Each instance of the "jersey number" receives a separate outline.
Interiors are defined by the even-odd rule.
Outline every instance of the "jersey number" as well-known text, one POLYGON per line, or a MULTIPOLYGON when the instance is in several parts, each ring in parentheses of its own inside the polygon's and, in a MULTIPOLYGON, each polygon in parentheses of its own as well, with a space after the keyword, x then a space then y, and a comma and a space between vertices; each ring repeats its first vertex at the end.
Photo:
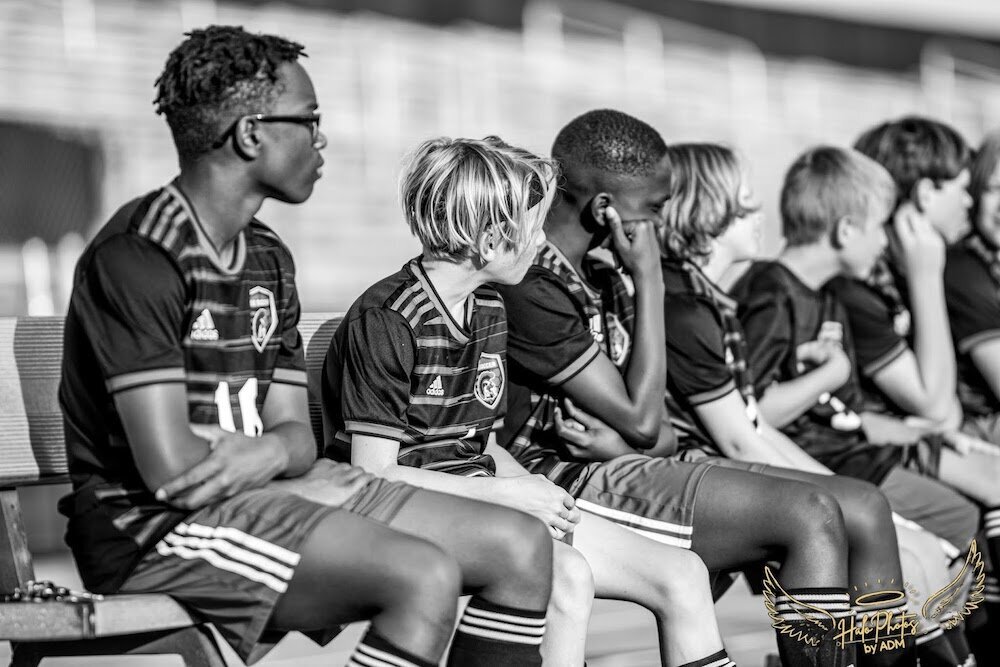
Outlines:
MULTIPOLYGON (((251 437, 260 437, 263 432, 263 425, 257 410, 256 401, 258 393, 258 385, 257 378, 251 376, 237 393, 242 418, 244 434, 251 437)), ((229 383, 222 380, 219 384, 215 393, 215 400, 218 411, 220 428, 229 432, 236 432, 234 417, 230 399, 229 383)))

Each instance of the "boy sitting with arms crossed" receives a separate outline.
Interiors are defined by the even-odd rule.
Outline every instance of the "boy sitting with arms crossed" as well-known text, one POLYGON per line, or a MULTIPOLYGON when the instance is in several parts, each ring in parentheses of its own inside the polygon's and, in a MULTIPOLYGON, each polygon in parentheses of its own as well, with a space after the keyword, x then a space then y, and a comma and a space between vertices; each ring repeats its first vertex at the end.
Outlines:
MULTIPOLYGON (((504 423, 507 394, 507 319, 503 302, 490 283, 515 284, 523 278, 545 238, 542 226, 555 192, 555 170, 551 163, 492 137, 482 141, 438 139, 424 143, 414 154, 400 181, 405 218, 423 246, 423 254, 367 290, 352 307, 330 345, 322 381, 327 453, 387 478, 454 494, 454 512, 482 500, 516 508, 542 519, 557 539, 571 532, 579 552, 562 542, 554 542, 554 585, 543 652, 547 664, 576 667, 583 663, 587 622, 595 581, 602 596, 649 600, 671 641, 664 649, 663 665, 729 667, 715 621, 706 568, 695 555, 635 534, 597 516, 582 517, 571 495, 540 475, 531 475, 496 443, 495 431, 504 423), (620 553, 631 554, 630 568, 621 566, 620 553)), ((466 546, 450 532, 437 530, 417 516, 392 525, 438 543, 462 562, 466 546)), ((518 611, 486 606, 474 598, 469 608, 475 616, 498 621, 495 632, 511 632, 518 611)), ((493 529, 479 509, 468 514, 485 532, 493 529)), ((650 229, 640 239, 651 243, 650 229)), ((625 239, 619 223, 615 234, 625 239)))

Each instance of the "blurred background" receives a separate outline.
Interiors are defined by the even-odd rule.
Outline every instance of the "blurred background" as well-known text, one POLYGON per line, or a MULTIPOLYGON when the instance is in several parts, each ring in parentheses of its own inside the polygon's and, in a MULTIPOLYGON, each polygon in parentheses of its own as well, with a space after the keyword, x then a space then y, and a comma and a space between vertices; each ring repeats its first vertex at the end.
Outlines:
POLYGON ((311 200, 298 207, 269 204, 261 215, 290 245, 297 260, 302 301, 307 311, 344 310, 366 285, 391 272, 418 251, 396 207, 396 178, 402 155, 422 139, 438 135, 481 137, 491 133, 545 154, 561 125, 589 108, 611 106, 635 114, 658 128, 668 142, 691 139, 726 141, 747 155, 768 217, 766 247, 772 253, 780 242, 775 202, 783 170, 800 150, 816 142, 850 143, 863 128, 889 117, 917 111, 953 123, 973 142, 1000 119, 1000 4, 992 0, 503 0, 302 0, 286 2, 191 0, 1 0, 0 15, 0 315, 62 313, 65 307, 72 267, 85 242, 120 204, 173 178, 177 166, 168 128, 152 109, 153 84, 168 54, 188 29, 217 21, 280 34, 304 43, 324 116, 327 166, 311 200))
MULTIPOLYGON (((344 310, 368 284, 392 272, 419 250, 397 211, 396 179, 402 156, 422 139, 440 135, 480 137, 492 133, 546 155, 558 128, 590 108, 615 107, 655 125, 667 140, 722 140, 745 154, 767 217, 765 247, 770 255, 781 245, 775 201, 784 169, 799 152, 817 142, 849 144, 869 125, 907 113, 927 114, 952 123, 973 143, 1000 123, 1000 3, 995 0, 393 0, 301 0, 284 2, 195 0, 0 0, 0 315, 64 313, 74 263, 88 240, 121 203, 170 181, 176 171, 175 153, 165 121, 153 113, 154 83, 167 56, 186 30, 212 23, 240 24, 251 30, 280 34, 305 44, 329 142, 323 177, 309 201, 297 207, 268 203, 259 216, 281 234, 296 256, 301 300, 308 311, 344 310)), ((39 489, 23 500, 34 549, 59 553, 57 573, 71 572, 53 502, 64 489, 39 489)), ((605 609, 602 627, 615 629, 618 617, 605 609)), ((723 621, 730 643, 741 636, 723 621)), ((591 665, 646 664, 594 660, 591 665)), ((634 618, 622 615, 621 627, 630 627, 634 618)))

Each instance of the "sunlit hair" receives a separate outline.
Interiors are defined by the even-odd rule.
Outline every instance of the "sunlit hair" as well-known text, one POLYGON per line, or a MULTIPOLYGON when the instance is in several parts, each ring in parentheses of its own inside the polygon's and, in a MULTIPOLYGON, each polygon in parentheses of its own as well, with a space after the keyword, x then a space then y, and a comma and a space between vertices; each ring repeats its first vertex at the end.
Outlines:
POLYGON ((408 158, 400 178, 400 195, 404 214, 412 232, 420 241, 426 255, 437 258, 463 260, 478 253, 479 241, 491 223, 508 248, 522 248, 531 238, 535 228, 527 222, 527 212, 537 204, 543 205, 534 220, 542 220, 551 203, 556 187, 556 170, 552 162, 491 136, 482 140, 439 138, 424 142, 408 158))
POLYGON ((723 233, 735 219, 752 213, 758 209, 745 207, 739 201, 740 187, 744 178, 744 171, 739 159, 731 149, 717 144, 701 143, 668 145, 666 156, 671 178, 671 194, 663 209, 664 223, 661 233, 661 248, 664 255, 679 259, 704 260, 711 254, 711 241, 723 233))
POLYGON ((889 216, 895 207, 898 192, 895 183, 887 170, 875 161, 856 150, 830 146, 819 146, 808 150, 795 160, 786 173, 781 192, 780 205, 784 236, 789 246, 812 244, 831 233, 838 220, 849 218, 859 224, 875 214, 889 216))
POLYGON ((970 167, 970 179, 969 192, 973 200, 970 219, 974 221, 978 220, 981 197, 985 194, 989 187, 991 178, 1000 162, 1000 131, 995 131, 986 136, 976 153, 970 167))
POLYGON ((952 127, 934 120, 915 116, 910 116, 893 121, 889 121, 866 131, 855 142, 854 147, 886 168, 896 183, 900 200, 910 198, 914 187, 922 178, 928 178, 937 185, 944 181, 954 179, 969 166, 971 151, 962 136, 952 127))

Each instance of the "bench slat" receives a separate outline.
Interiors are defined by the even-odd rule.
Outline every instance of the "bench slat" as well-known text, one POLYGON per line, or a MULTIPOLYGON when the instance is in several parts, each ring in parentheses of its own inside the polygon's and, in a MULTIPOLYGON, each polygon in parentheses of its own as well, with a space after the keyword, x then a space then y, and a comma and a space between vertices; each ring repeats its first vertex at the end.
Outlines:
POLYGON ((14 641, 65 641, 151 632, 187 627, 196 623, 176 601, 165 595, 117 595, 101 600, 76 602, 0 603, 0 637, 14 641))

